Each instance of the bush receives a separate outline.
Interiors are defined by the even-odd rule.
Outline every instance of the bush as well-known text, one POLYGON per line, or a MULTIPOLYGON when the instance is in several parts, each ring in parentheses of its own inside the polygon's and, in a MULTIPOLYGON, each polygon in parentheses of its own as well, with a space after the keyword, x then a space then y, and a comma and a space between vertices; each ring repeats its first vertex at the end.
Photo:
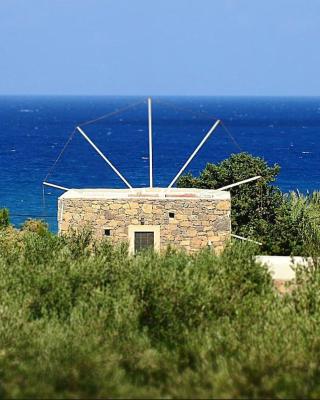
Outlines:
POLYGON ((4 209, 0 209, 0 228, 4 228, 9 226, 10 224, 9 214, 9 210, 5 208, 4 209))
POLYGON ((47 235, 48 233, 48 224, 45 222, 41 220, 38 220, 30 219, 26 221, 25 221, 21 228, 23 231, 27 231, 36 233, 41 236, 47 235))
POLYGON ((253 257, 255 249, 237 242, 218 257, 207 250, 191 256, 171 250, 161 256, 150 252, 130 257, 125 246, 112 247, 109 242, 91 243, 86 232, 79 236, 59 237, 52 234, 43 235, 25 230, 20 231, 10 228, 0 232, 0 396, 6 398, 90 398, 113 397, 238 398, 287 397, 316 398, 320 396, 319 365, 320 347, 318 341, 320 330, 318 322, 320 315, 319 300, 306 290, 312 280, 314 291, 320 292, 318 275, 300 275, 301 288, 283 296, 278 295, 265 268, 255 263, 253 257))

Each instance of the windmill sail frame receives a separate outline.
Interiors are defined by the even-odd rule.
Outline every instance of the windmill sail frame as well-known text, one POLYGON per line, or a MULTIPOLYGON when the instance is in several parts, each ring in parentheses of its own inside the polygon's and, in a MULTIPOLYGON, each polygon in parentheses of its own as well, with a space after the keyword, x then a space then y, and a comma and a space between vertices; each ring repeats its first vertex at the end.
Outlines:
MULTIPOLYGON (((152 114, 152 98, 148 97, 146 101, 136 103, 131 106, 123 108, 122 110, 115 111, 91 121, 76 126, 75 131, 81 134, 83 138, 87 141, 106 163, 122 181, 129 189, 133 189, 133 187, 128 181, 120 172, 110 160, 98 147, 83 130, 83 126, 93 123, 103 118, 106 118, 117 113, 119 113, 142 103, 147 103, 148 113, 148 136, 149 158, 149 188, 154 188, 153 163, 153 137, 152 114)), ((223 128, 225 126, 219 118, 215 122, 189 157, 167 187, 167 189, 171 189, 188 166, 220 124, 223 128)), ((231 184, 221 188, 215 189, 220 191, 229 189, 230 188, 262 178, 259 176, 254 176, 256 177, 249 178, 242 181, 231 184)), ((54 184, 47 181, 48 174, 46 178, 43 182, 43 185, 66 191, 72 190, 61 185, 54 184)), ((58 158, 59 159, 61 154, 60 154, 58 158)))

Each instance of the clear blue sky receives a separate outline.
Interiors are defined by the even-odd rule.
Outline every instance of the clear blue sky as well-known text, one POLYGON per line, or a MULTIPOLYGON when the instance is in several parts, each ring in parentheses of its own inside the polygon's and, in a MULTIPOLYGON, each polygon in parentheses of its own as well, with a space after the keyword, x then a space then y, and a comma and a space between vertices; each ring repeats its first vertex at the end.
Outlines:
POLYGON ((88 94, 119 95, 320 95, 320 0, 0 0, 0 94, 88 94))

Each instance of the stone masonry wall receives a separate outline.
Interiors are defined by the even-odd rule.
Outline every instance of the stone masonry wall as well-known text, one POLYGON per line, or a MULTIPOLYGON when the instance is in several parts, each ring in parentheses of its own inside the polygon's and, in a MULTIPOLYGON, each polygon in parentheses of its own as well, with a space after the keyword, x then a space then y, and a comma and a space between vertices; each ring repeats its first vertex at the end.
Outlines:
POLYGON ((141 225, 141 218, 144 218, 144 225, 160 225, 160 249, 162 250, 169 245, 178 248, 183 248, 190 252, 196 251, 210 243, 217 252, 221 251, 230 237, 231 232, 230 209, 231 205, 229 200, 195 199, 100 199, 93 199, 61 198, 59 202, 58 220, 59 220, 59 233, 65 233, 70 229, 80 230, 87 226, 92 230, 95 237, 100 238, 104 237, 105 229, 111 229, 111 235, 107 238, 113 242, 128 241, 128 225, 141 225), (169 218, 169 212, 174 212, 174 218, 169 218))

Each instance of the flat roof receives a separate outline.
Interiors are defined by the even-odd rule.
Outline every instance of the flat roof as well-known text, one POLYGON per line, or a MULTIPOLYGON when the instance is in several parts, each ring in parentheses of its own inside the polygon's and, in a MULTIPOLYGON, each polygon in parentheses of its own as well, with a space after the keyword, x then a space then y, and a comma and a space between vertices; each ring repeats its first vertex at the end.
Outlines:
POLYGON ((60 199, 85 199, 89 200, 102 199, 175 199, 191 200, 198 199, 226 200, 230 200, 230 192, 228 191, 213 190, 207 189, 183 188, 133 188, 131 189, 70 189, 61 196, 60 199))

